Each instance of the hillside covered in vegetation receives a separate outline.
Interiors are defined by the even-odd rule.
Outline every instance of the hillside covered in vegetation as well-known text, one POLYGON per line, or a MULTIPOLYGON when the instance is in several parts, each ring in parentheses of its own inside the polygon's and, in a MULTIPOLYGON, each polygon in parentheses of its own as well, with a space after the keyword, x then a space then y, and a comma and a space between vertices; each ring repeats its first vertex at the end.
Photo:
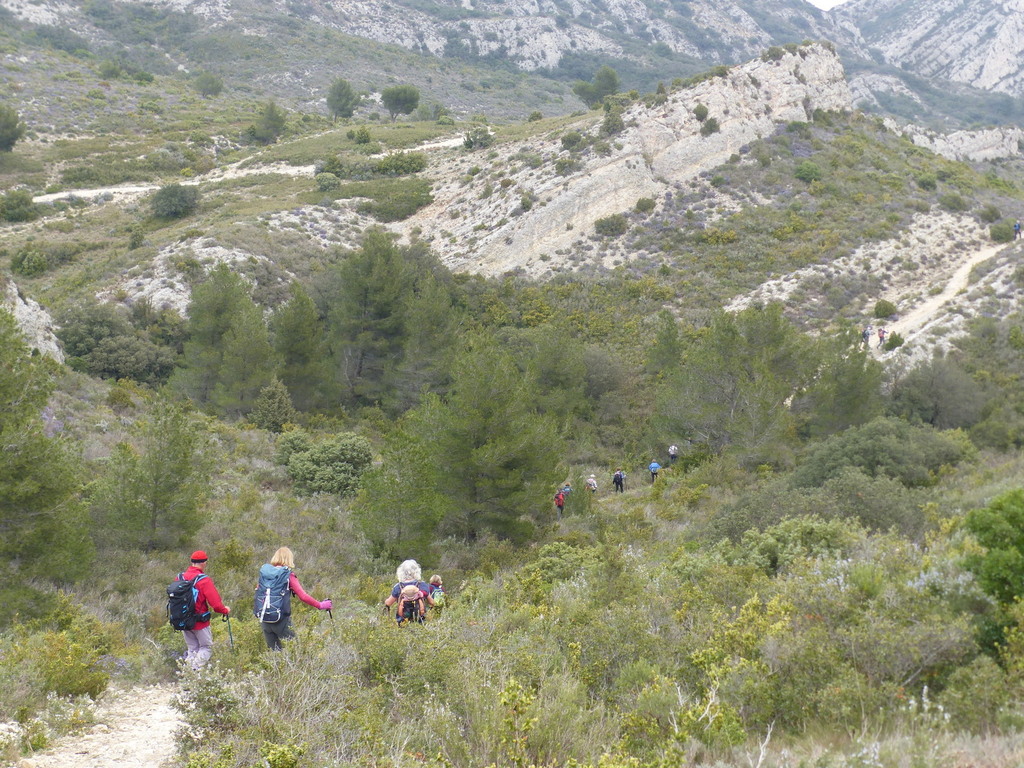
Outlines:
MULTIPOLYGON (((1012 228, 1021 197, 1019 163, 966 164, 937 157, 862 114, 801 106, 803 119, 783 120, 687 178, 650 173, 657 190, 569 232, 568 245, 510 269, 487 269, 477 245, 568 197, 650 117, 683 103, 693 142, 724 140, 736 115, 708 110, 715 82, 768 83, 723 68, 643 94, 606 92, 592 111, 495 125, 439 114, 330 117, 180 90, 181 102, 110 110, 119 130, 37 131, 0 154, 5 287, 53 312, 64 362, 33 351, 11 314, 0 311, 0 550, 17 575, 0 586, 0 755, 12 762, 89 723, 91 702, 110 687, 175 680, 186 728, 178 735, 180 766, 437 766, 918 765, 1020 762, 1024 533, 1021 280, 1012 228), (909 278, 1001 241, 998 286, 984 264, 971 279, 978 301, 936 356, 901 357, 901 338, 864 345, 860 328, 888 322, 945 285, 909 278), (201 548, 233 621, 215 624, 215 660, 198 673, 181 666, 182 637, 166 624, 164 587, 201 548), (258 568, 280 545, 292 547, 306 589, 335 603, 331 617, 295 604, 298 635, 280 654, 267 651, 249 602, 258 568), (423 625, 399 627, 381 609, 399 562, 411 557, 444 578, 449 602, 423 625), (759 299, 757 288, 793 276, 791 289, 759 299), (574 488, 559 515, 552 494, 567 482, 574 488), (612 493, 612 471, 626 470, 625 492, 612 493)), ((100 83, 73 114, 82 116, 113 94, 136 100, 147 85, 129 75, 100 83)), ((760 64, 782 70, 817 53, 798 46, 766 50, 760 64)))

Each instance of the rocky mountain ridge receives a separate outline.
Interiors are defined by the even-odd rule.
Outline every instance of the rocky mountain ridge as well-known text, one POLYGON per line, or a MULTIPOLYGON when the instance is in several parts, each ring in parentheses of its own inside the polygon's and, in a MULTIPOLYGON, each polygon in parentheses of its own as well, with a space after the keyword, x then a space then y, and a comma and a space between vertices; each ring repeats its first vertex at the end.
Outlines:
MULTIPOLYGON (((549 273, 556 254, 583 245, 596 220, 632 209, 640 198, 662 199, 676 184, 690 181, 744 150, 744 146, 773 132, 780 123, 809 120, 815 110, 844 111, 852 106, 841 63, 835 53, 822 45, 811 45, 775 60, 755 60, 690 88, 671 93, 661 106, 632 105, 622 116, 626 128, 609 144, 607 153, 590 152, 570 171, 555 158, 563 145, 555 138, 503 145, 491 168, 522 168, 538 157, 538 168, 525 168, 513 177, 514 183, 488 195, 484 173, 477 182, 465 183, 457 167, 467 165, 462 157, 453 158, 439 174, 443 181, 434 187, 434 203, 393 228, 403 236, 417 230, 451 268, 496 275, 515 270, 538 278, 549 273), (702 103, 719 130, 710 133, 694 111, 702 103)), ((599 134, 601 125, 592 122, 579 128, 584 133, 599 134)))

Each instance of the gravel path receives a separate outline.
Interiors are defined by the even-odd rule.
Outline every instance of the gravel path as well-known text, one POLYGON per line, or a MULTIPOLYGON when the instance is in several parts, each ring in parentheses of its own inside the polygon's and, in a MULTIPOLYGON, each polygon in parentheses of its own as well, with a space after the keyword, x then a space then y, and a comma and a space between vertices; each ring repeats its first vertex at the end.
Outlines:
POLYGON ((70 736, 58 742, 51 748, 15 764, 17 768, 157 768, 174 756, 175 748, 173 736, 180 723, 179 713, 171 707, 171 701, 175 688, 170 685, 137 688, 110 693, 99 704, 96 714, 97 724, 81 734, 70 736))

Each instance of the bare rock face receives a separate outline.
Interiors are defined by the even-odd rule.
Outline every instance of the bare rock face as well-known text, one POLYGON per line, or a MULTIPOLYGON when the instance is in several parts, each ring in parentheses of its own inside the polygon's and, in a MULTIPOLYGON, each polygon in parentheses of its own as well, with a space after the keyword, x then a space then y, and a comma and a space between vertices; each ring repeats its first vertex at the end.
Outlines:
POLYGON ((971 85, 978 88, 1018 95, 1024 91, 1024 0, 851 0, 833 10, 832 15, 841 27, 860 36, 863 48, 878 51, 886 62, 927 77, 942 78, 971 85))
MULTIPOLYGON (((571 248, 580 235, 592 232, 596 220, 632 209, 640 197, 659 199, 677 182, 688 180, 723 163, 751 142, 774 132, 780 123, 810 120, 814 110, 839 111, 851 109, 851 98, 838 57, 823 45, 810 45, 772 61, 756 60, 669 96, 663 104, 651 107, 636 103, 622 115, 626 129, 610 139, 606 156, 595 154, 575 170, 559 169, 557 157, 562 145, 555 138, 502 145, 503 158, 494 162, 512 169, 523 163, 522 158, 533 158, 534 167, 509 176, 494 195, 466 186, 454 167, 437 173, 442 180, 433 190, 435 202, 393 229, 403 234, 421 233, 451 268, 494 275, 516 270, 535 276, 543 275, 556 252, 571 248), (694 112, 699 104, 708 109, 703 123, 694 112), (708 130, 713 119, 719 130, 708 130)), ((598 132, 592 117, 590 126, 580 129, 598 132)), ((467 163, 464 155, 450 163, 467 163)))
POLYGON ((65 361, 62 348, 55 334, 56 326, 50 315, 35 301, 22 295, 14 282, 8 282, 3 294, 3 305, 12 312, 25 337, 29 347, 49 356, 60 362, 65 361))
POLYGON ((901 132, 915 144, 926 148, 935 153, 954 160, 984 161, 1017 156, 1021 154, 1021 144, 1024 140, 1024 130, 1016 127, 1003 127, 974 131, 957 131, 945 134, 914 126, 899 127, 894 121, 886 120, 885 124, 891 130, 897 133, 901 132))
MULTIPOLYGON (((684 3, 633 0, 437 0, 429 4, 405 0, 305 0, 300 3, 284 0, 146 0, 146 5, 160 6, 200 17, 208 27, 232 25, 256 37, 267 33, 265 20, 274 14, 299 19, 348 34, 439 56, 494 56, 508 59, 523 71, 556 66, 570 53, 597 53, 615 57, 643 56, 645 46, 662 45, 665 51, 716 63, 729 63, 755 56, 771 44, 808 38, 835 39, 836 28, 829 17, 812 6, 781 0, 688 0, 684 3)), ((80 4, 57 0, 0 0, 1 6, 34 23, 68 26, 85 36, 102 36, 81 12, 80 4)))

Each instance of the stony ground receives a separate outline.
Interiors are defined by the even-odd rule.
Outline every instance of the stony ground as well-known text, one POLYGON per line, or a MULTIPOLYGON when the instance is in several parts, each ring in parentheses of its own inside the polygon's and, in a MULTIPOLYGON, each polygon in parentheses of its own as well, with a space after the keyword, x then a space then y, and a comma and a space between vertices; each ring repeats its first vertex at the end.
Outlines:
POLYGON ((97 705, 96 724, 83 733, 67 737, 52 748, 16 763, 15 768, 157 768, 167 762, 175 753, 174 734, 180 724, 179 715, 170 705, 175 688, 169 684, 108 692, 97 705))

